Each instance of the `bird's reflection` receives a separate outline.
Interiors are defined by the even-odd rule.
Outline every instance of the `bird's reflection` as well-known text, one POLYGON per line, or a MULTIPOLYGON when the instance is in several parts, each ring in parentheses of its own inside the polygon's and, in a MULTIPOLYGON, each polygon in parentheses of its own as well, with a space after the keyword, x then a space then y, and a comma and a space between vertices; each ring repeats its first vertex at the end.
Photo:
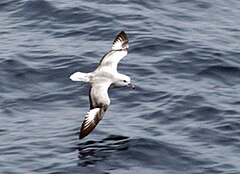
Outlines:
POLYGON ((118 152, 127 150, 129 145, 128 142, 128 137, 116 135, 110 135, 110 136, 102 140, 98 141, 94 141, 92 140, 81 143, 78 145, 79 155, 79 165, 82 166, 86 166, 95 165, 98 161, 102 161, 107 159, 108 156, 118 152))

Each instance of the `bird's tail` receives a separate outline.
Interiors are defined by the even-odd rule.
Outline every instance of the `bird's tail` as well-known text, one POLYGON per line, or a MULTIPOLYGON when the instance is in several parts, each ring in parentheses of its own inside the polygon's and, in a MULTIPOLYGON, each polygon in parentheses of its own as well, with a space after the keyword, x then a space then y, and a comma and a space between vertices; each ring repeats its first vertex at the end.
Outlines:
POLYGON ((73 81, 78 81, 89 82, 90 80, 91 74, 93 73, 84 73, 80 72, 76 72, 70 76, 70 79, 73 81))

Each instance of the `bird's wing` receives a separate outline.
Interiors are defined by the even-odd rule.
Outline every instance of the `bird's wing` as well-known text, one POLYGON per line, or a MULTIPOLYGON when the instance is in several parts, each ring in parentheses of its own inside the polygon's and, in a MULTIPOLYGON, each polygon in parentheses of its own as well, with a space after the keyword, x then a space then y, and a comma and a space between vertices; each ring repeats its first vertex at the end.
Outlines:
POLYGON ((117 36, 114 41, 112 47, 111 51, 104 55, 99 64, 98 69, 106 68, 112 68, 116 70, 117 70, 117 66, 120 60, 127 55, 128 51, 129 44, 128 43, 128 38, 124 31, 121 31, 117 36))
POLYGON ((110 100, 108 94, 108 89, 111 84, 111 81, 103 78, 104 79, 99 79, 93 83, 92 83, 89 91, 90 109, 90 110, 86 115, 81 127, 79 138, 81 139, 88 135, 97 125, 99 122, 103 117, 110 103, 110 100))

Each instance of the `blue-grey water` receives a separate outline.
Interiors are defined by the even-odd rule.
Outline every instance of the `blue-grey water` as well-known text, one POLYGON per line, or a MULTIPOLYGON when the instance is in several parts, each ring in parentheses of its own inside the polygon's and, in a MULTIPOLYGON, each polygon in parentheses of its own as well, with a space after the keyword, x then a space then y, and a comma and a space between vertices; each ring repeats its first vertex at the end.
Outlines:
POLYGON ((131 1, 121 0, 114 1, 38 0, 0 0, 0 174, 9 174, 27 173, 36 174, 44 173, 121 174, 240 174, 240 168, 240 1, 236 0, 191 0, 155 0, 151 1, 135 0, 131 1), (70 81, 69 76, 76 71, 88 72, 94 70, 103 55, 109 50, 116 35, 122 30, 126 32, 130 41, 129 53, 119 64, 119 72, 129 75, 136 86, 136 90, 124 88, 110 90, 111 105, 103 119, 93 132, 83 140, 78 140, 79 128, 89 107, 88 98, 88 84, 70 81))

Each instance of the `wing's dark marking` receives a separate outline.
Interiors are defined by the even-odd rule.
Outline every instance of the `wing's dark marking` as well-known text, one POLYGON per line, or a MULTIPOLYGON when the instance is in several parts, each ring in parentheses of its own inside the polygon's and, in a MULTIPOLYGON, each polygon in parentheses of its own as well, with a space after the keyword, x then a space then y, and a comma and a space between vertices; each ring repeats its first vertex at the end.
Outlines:
POLYGON ((125 48, 128 43, 128 38, 125 32, 123 31, 121 31, 117 36, 114 41, 113 44, 114 46, 115 43, 120 41, 121 43, 122 41, 122 48, 125 48))
POLYGON ((89 93, 89 100, 90 106, 90 110, 94 108, 93 105, 91 94, 91 92, 92 86, 90 84, 89 93))
POLYGON ((84 119, 84 120, 81 127, 79 137, 79 139, 81 139, 85 137, 90 133, 93 131, 93 130, 97 125, 101 119, 102 118, 98 116, 101 114, 101 109, 99 112, 98 111, 94 117, 94 120, 92 122, 91 121, 87 127, 86 126, 86 119, 84 119))
MULTIPOLYGON (((107 105, 103 105, 100 109, 96 114, 94 117, 93 121, 91 121, 87 126, 86 123, 86 117, 84 120, 81 126, 79 137, 79 139, 81 139, 85 137, 92 132, 97 125, 102 119, 108 107, 107 105)), ((95 107, 98 108, 100 107, 95 107)))
POLYGON ((98 65, 99 66, 100 66, 105 57, 109 54, 114 54, 116 52, 124 50, 125 49, 120 49, 118 50, 112 50, 106 53, 101 59, 98 65))
POLYGON ((128 45, 127 47, 128 43, 128 38, 125 32, 123 31, 121 31, 117 36, 113 42, 113 45, 120 41, 121 43, 122 41, 122 49, 113 49, 108 52, 102 57, 98 66, 101 64, 105 57, 109 54, 113 54, 118 51, 128 51, 128 45))

